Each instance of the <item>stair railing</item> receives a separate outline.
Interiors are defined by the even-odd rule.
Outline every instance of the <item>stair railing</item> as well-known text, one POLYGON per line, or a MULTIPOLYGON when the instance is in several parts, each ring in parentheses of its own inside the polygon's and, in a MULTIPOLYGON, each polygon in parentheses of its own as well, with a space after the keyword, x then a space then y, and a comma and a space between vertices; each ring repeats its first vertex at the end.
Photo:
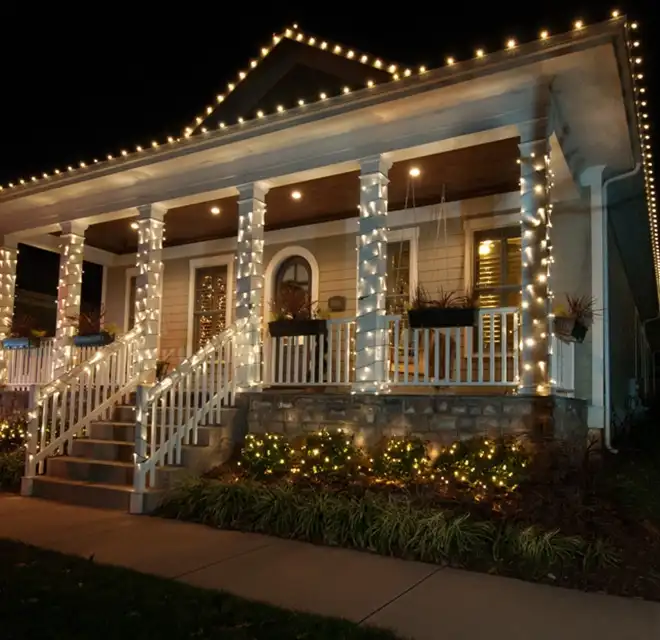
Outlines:
POLYGON ((44 474, 46 461, 49 456, 67 453, 70 449, 73 438, 82 435, 91 422, 108 416, 114 406, 128 397, 135 389, 139 380, 136 353, 142 330, 137 327, 96 352, 90 359, 75 367, 39 390, 35 389, 30 407, 26 464, 26 477, 44 474))
POLYGON ((170 465, 180 465, 183 445, 197 444, 198 426, 206 424, 219 424, 222 407, 227 405, 233 390, 233 340, 242 325, 238 323, 214 337, 191 357, 185 360, 167 376, 151 388, 138 386, 136 397, 135 459, 134 488, 139 494, 156 485, 156 471, 159 466, 170 465))

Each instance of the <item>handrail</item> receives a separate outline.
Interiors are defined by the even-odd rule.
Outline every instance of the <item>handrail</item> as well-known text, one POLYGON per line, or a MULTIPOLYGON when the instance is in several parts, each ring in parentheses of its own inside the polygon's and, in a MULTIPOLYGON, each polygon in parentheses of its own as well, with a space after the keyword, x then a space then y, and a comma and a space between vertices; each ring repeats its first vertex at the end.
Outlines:
POLYGON ((209 415, 214 411, 219 420, 222 401, 228 400, 232 390, 232 341, 245 322, 241 321, 214 337, 193 355, 182 362, 176 369, 150 389, 143 386, 137 386, 136 412, 134 489, 139 494, 156 485, 156 467, 168 464, 181 464, 183 444, 197 444, 197 428, 208 420, 209 415))

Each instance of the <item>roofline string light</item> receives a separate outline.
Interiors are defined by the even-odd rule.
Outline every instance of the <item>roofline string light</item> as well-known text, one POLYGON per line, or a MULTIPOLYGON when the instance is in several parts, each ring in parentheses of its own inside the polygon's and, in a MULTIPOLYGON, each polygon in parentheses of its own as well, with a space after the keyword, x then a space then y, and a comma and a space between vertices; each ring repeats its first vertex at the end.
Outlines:
MULTIPOLYGON (((643 74, 639 70, 642 58, 634 52, 640 44, 636 37, 638 22, 626 23, 627 32, 631 36, 628 40, 633 77, 640 141, 642 148, 644 174, 657 282, 660 297, 660 250, 657 226, 657 206, 655 192, 650 137, 650 126, 646 120, 649 116, 646 89, 642 84, 643 74)), ((95 171, 94 166, 107 166, 129 160, 141 155, 159 153, 164 145, 168 148, 191 139, 211 134, 204 126, 200 128, 199 133, 195 133, 195 129, 216 107, 206 107, 206 114, 199 123, 199 116, 192 130, 188 128, 182 137, 168 136, 163 144, 155 140, 148 147, 136 146, 135 151, 130 153, 124 148, 118 155, 108 154, 103 162, 96 159, 90 164, 81 161, 78 167, 68 166, 67 171, 55 169, 52 174, 44 173, 38 178, 34 175, 28 180, 22 178, 6 186, 12 189, 25 188, 44 181, 53 182, 69 174, 95 171)), ((284 37, 326 50, 332 53, 390 73, 393 81, 413 76, 412 69, 405 69, 400 73, 397 65, 386 63, 375 56, 359 53, 352 49, 307 36, 298 31, 297 24, 280 34, 274 35, 272 45, 261 49, 261 61, 265 58, 284 37)), ((266 121, 270 118, 306 107, 303 99, 299 101, 289 110, 279 104, 273 114, 258 113, 252 118, 266 121)), ((237 123, 219 123, 218 129, 224 132, 232 132, 250 120, 240 117, 237 123)), ((516 54, 521 46, 515 39, 509 37, 504 44, 504 51, 508 54, 516 54)), ((585 23, 582 19, 574 21, 572 31, 585 33, 585 23)), ((233 91, 239 82, 246 78, 249 72, 241 71, 237 82, 228 84, 228 90, 233 91)), ((353 93, 350 87, 344 87, 339 95, 332 98, 344 99, 353 93)), ((610 13, 610 19, 617 21, 626 19, 617 9, 610 13)), ((489 55, 482 49, 477 49, 472 59, 484 59, 489 55)), ((547 41, 552 38, 547 30, 542 30, 537 40, 547 41)), ((361 91, 368 91, 377 84, 369 78, 366 85, 361 91)), ((454 67, 460 64, 454 57, 445 59, 447 64, 454 67)), ((253 59, 249 64, 250 71, 258 66, 259 59, 253 59)), ((427 68, 422 66, 418 68, 417 76, 427 73, 427 68)), ((226 94, 217 96, 215 103, 219 104, 226 98, 226 94)), ((322 93, 317 101, 327 100, 328 96, 322 93)), ((6 187, 0 186, 0 196, 6 187)))

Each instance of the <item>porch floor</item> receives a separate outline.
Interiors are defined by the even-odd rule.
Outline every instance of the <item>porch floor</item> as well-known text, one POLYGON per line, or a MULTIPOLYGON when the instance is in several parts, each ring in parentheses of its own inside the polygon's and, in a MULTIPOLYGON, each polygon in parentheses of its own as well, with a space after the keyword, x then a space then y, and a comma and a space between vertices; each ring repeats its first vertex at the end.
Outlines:
POLYGON ((390 628, 405 637, 418 640, 436 640, 439 636, 458 639, 471 638, 556 640, 581 640, 585 638, 645 640, 660 637, 660 604, 656 603, 564 589, 342 549, 321 547, 253 534, 217 530, 199 525, 128 515, 119 512, 71 506, 0 494, 0 536, 59 551, 177 580, 207 589, 217 589, 290 609, 340 617, 366 624, 390 628), (469 615, 476 602, 482 603, 482 615, 469 615))

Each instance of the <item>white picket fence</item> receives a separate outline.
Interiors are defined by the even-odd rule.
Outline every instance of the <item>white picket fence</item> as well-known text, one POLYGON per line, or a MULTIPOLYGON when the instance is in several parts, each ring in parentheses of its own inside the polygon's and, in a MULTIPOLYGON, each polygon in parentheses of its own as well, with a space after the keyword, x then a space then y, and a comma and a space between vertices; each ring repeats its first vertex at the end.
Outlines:
MULTIPOLYGON (((18 391, 28 390, 33 387, 47 384, 52 380, 53 368, 54 338, 45 338, 40 341, 39 346, 27 349, 4 349, 4 358, 7 367, 6 378, 7 386, 18 391)), ((84 346, 86 347, 72 347, 73 359, 71 365, 74 367, 90 358, 100 347, 84 346)))

